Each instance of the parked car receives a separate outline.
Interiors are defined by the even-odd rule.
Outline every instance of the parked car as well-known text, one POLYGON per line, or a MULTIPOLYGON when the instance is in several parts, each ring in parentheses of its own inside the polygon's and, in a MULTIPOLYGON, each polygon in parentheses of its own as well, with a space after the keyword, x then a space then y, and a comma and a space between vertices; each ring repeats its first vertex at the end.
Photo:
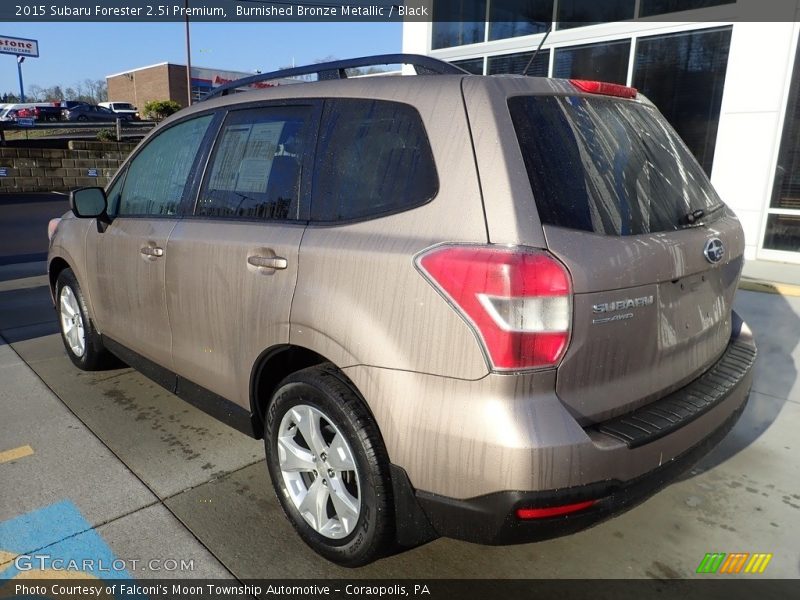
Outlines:
POLYGON ((32 106, 18 109, 17 114, 17 118, 32 118, 37 121, 45 121, 50 122, 59 121, 61 118, 61 108, 53 104, 39 104, 32 106))
POLYGON ((1 109, 0 110, 0 122, 12 122, 16 119, 17 110, 13 104, 8 104, 1 109))
POLYGON ((117 114, 130 116, 132 120, 140 120, 140 115, 136 106, 126 102, 102 102, 98 105, 108 109, 117 114))
POLYGON ((60 119, 61 113, 61 109, 52 103, 15 103, 13 104, 7 104, 0 112, 0 121, 15 121, 19 118, 31 118, 38 121, 56 121, 60 119))
POLYGON ((748 398, 756 350, 749 328, 731 309, 743 262, 744 238, 739 221, 719 198, 697 161, 654 105, 633 88, 599 82, 511 76, 475 76, 429 57, 390 55, 264 74, 257 79, 338 73, 359 65, 410 63, 428 76, 333 80, 233 93, 254 78, 223 86, 205 100, 168 118, 139 145, 106 188, 85 188, 71 193, 72 212, 54 224, 48 261, 50 284, 67 354, 78 369, 99 369, 111 352, 188 401, 265 443, 267 466, 281 507, 303 540, 324 557, 345 566, 362 565, 396 548, 409 548, 441 535, 492 545, 525 542, 572 533, 629 508, 667 484, 711 449, 736 423, 748 398))
POLYGON ((112 112, 110 109, 100 106, 85 104, 81 104, 65 110, 63 113, 66 119, 70 121, 78 121, 82 122, 89 121, 116 121, 118 118, 124 121, 128 121, 133 118, 129 115, 123 115, 112 112))
POLYGON ((87 103, 83 101, 67 100, 63 100, 60 104, 62 109, 70 109, 76 106, 79 106, 87 103))

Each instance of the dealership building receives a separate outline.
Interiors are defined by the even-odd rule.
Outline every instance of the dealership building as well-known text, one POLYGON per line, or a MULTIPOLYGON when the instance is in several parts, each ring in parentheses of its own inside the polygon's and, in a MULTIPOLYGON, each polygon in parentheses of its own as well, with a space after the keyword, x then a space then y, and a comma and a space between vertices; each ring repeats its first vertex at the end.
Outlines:
MULTIPOLYGON (((147 102, 154 100, 174 100, 184 107, 188 104, 186 65, 164 63, 142 67, 106 76, 108 88, 108 99, 112 102, 129 102, 140 108, 147 102)), ((231 81, 254 75, 252 73, 191 66, 191 93, 193 102, 198 101, 215 88, 231 81)), ((294 82, 281 80, 264 83, 252 84, 251 88, 270 87, 280 84, 294 82)))
POLYGON ((800 51, 798 47, 800 0, 781 2, 782 15, 769 15, 774 22, 746 22, 764 3, 751 0, 521 0, 434 0, 434 18, 457 15, 458 21, 406 22, 403 29, 403 52, 429 55, 452 62, 471 72, 481 74, 522 73, 550 27, 551 31, 529 68, 528 75, 603 80, 636 87, 650 98, 678 131, 705 170, 725 202, 738 214, 746 234, 746 258, 800 263, 800 51))

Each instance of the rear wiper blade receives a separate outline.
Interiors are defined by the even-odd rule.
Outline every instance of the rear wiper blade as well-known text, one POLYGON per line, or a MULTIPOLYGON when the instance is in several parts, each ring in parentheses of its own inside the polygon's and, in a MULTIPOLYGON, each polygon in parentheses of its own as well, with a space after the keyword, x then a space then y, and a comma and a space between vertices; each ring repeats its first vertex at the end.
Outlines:
POLYGON ((696 209, 686 214, 684 217, 684 219, 688 225, 693 225, 698 222, 705 217, 718 211, 724 207, 724 204, 720 203, 720 204, 714 206, 706 209, 700 208, 701 209, 696 209))

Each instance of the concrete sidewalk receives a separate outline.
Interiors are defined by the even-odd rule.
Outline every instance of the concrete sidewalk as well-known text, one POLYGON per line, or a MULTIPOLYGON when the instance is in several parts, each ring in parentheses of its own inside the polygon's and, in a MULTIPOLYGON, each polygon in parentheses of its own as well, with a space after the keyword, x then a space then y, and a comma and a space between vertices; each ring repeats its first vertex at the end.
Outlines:
POLYGON ((49 296, 43 262, 0 268, 0 333, 10 346, 0 344, 0 449, 0 477, 0 580, 15 573, 13 555, 46 550, 50 555, 97 559, 111 557, 132 560, 193 560, 194 571, 130 571, 135 578, 155 577, 318 578, 517 578, 524 577, 587 578, 657 578, 694 577, 702 557, 709 552, 774 552, 765 578, 797 578, 799 564, 800 464, 796 459, 796 423, 800 422, 800 298, 739 291, 734 306, 755 332, 760 351, 751 398, 741 420, 721 444, 691 471, 639 507, 583 533, 535 544, 507 547, 485 547, 444 539, 354 571, 336 567, 309 551, 285 519, 268 480, 261 443, 236 433, 128 368, 89 374, 77 370, 66 356, 49 296))
MULTIPOLYGON (((105 578, 134 577, 207 578, 232 578, 230 573, 175 516, 151 489, 136 475, 67 407, 5 341, 0 337, 0 507, 0 581, 22 575, 31 564, 48 566, 59 560, 77 560, 81 566, 79 574, 105 578), (82 560, 96 561, 85 569, 82 560)), ((29 291, 41 289, 41 262, 22 266, 0 268, 0 296, 5 300, 0 307, 3 331, 14 333, 13 324, 29 322, 36 314, 26 300, 29 291), (8 296, 12 282, 2 275, 22 277, 13 282, 20 302, 11 302, 8 296)))
POLYGON ((777 293, 787 296, 800 296, 800 264, 787 263, 759 260, 745 261, 739 288, 745 290, 772 293, 777 293))

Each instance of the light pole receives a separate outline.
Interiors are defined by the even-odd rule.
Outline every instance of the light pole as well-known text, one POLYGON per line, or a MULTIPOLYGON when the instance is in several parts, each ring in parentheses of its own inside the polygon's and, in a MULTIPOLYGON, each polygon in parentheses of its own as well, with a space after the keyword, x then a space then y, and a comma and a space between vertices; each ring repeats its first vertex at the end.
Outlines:
POLYGON ((188 105, 192 106, 192 87, 191 68, 190 41, 189 12, 189 0, 185 0, 185 7, 186 9, 185 14, 186 44, 187 66, 187 87, 188 105))
POLYGON ((17 57, 18 73, 20 93, 20 102, 23 103, 25 102, 23 81, 22 70, 22 66, 21 66, 25 59, 25 56, 18 55, 17 57))

